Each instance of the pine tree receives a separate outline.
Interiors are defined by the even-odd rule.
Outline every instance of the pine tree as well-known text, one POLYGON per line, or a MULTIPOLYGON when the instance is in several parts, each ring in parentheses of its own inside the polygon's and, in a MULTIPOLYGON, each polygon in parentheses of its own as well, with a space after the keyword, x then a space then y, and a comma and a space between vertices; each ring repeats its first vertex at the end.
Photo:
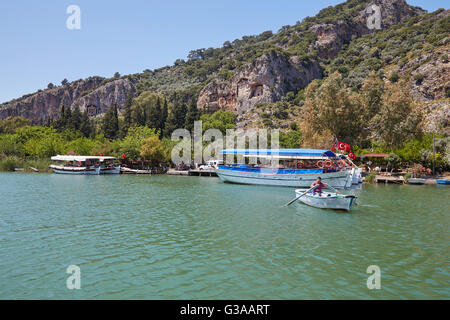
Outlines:
POLYGON ((108 139, 113 140, 118 136, 119 130, 119 126, 118 115, 117 106, 115 105, 111 105, 109 109, 107 111, 104 117, 103 122, 102 129, 104 136, 108 139))
POLYGON ((64 120, 65 109, 64 105, 62 105, 59 117, 58 117, 54 123, 54 128, 59 131, 62 130, 65 124, 64 125, 64 120))
POLYGON ((120 137, 123 138, 127 135, 128 131, 128 129, 132 126, 133 122, 132 115, 132 96, 128 97, 126 105, 123 112, 124 118, 122 124, 120 128, 120 137))
POLYGON ((81 121, 82 115, 78 106, 76 106, 73 113, 72 113, 70 126, 71 128, 76 130, 80 130, 81 121))
POLYGON ((163 126, 162 123, 161 114, 162 116, 162 110, 160 98, 158 96, 156 103, 155 109, 155 113, 157 116, 156 121, 155 122, 157 131, 159 131, 161 132, 163 126))
POLYGON ((92 125, 86 110, 85 110, 82 115, 81 117, 80 130, 84 137, 89 137, 93 135, 93 130, 92 125))
POLYGON ((196 101, 194 98, 192 98, 189 106, 188 109, 186 116, 185 124, 185 128, 191 132, 193 131, 194 127, 194 121, 200 120, 199 119, 199 114, 196 101))
POLYGON ((63 115, 62 123, 63 125, 62 129, 66 129, 71 127, 72 115, 71 109, 72 108, 68 107, 66 108, 65 109, 63 115))
POLYGON ((185 121, 187 111, 187 107, 185 103, 184 102, 180 104, 176 103, 172 106, 171 111, 168 115, 167 118, 165 125, 164 131, 164 135, 166 136, 170 136, 174 130, 180 128, 184 128, 186 120, 185 121))
POLYGON ((161 112, 161 132, 163 132, 165 128, 166 120, 167 122, 168 112, 168 105, 167 100, 168 99, 164 98, 164 101, 161 112))

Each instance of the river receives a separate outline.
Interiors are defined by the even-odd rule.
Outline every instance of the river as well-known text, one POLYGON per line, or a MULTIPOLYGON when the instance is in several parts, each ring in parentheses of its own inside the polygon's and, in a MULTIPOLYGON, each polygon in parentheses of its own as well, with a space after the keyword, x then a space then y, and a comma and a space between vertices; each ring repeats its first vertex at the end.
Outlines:
POLYGON ((348 192, 358 196, 358 205, 349 213, 321 210, 296 203, 287 208, 282 206, 295 196, 293 189, 225 184, 217 178, 162 176, 73 176, 50 174, 0 173, 0 299, 433 299, 450 299, 449 270, 449 186, 366 185, 348 192), (66 286, 68 265, 80 267, 81 290, 69 290, 66 286), (381 289, 369 290, 367 286, 367 267, 377 265, 381 272, 381 289))

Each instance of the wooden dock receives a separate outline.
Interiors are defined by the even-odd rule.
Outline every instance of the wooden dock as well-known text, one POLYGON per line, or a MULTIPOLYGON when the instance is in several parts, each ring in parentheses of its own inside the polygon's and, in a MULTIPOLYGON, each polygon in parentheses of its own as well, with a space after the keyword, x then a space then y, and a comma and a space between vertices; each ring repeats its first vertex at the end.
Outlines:
POLYGON ((189 171, 187 170, 181 170, 169 169, 167 172, 168 175, 178 175, 187 176, 189 175, 189 171))
POLYGON ((217 173, 213 169, 209 170, 192 169, 190 170, 189 171, 189 175, 192 176, 202 176, 213 177, 217 177, 217 173))
POLYGON ((375 179, 375 182, 378 183, 383 183, 404 184, 405 182, 403 176, 391 176, 381 175, 377 175, 375 179))

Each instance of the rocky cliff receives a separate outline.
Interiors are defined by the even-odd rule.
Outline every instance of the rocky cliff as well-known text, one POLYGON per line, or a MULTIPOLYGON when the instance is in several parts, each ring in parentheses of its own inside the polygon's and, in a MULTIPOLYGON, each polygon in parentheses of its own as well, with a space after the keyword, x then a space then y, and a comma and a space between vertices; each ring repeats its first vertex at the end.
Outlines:
POLYGON ((317 59, 309 58, 301 60, 298 55, 287 56, 275 51, 269 54, 265 54, 254 62, 246 65, 235 73, 231 81, 224 81, 220 79, 214 79, 200 91, 198 102, 198 108, 212 110, 225 109, 234 111, 240 114, 247 112, 260 103, 269 103, 278 101, 290 91, 294 91, 306 87, 311 81, 322 77, 322 71, 319 64, 320 59, 330 59, 336 57, 343 45, 363 35, 376 31, 376 27, 384 29, 413 17, 424 13, 422 9, 410 7, 404 0, 377 0, 369 3, 352 17, 337 20, 336 22, 315 24, 308 29, 314 33, 315 40, 309 49, 309 53, 317 52, 317 59), (377 13, 378 9, 380 13, 380 26, 368 25, 368 20, 377 13))
POLYGON ((304 87, 313 80, 321 77, 321 69, 317 61, 300 61, 297 56, 288 57, 276 51, 264 55, 258 59, 252 64, 247 65, 235 74, 232 80, 228 82, 219 79, 212 81, 201 90, 198 101, 198 107, 201 109, 206 109, 214 111, 221 109, 226 109, 241 113, 245 112, 249 110, 259 103, 267 103, 279 100, 289 91, 304 87))
POLYGON ((41 90, 28 96, 0 105, 0 118, 3 119, 12 116, 22 116, 31 120, 35 123, 42 123, 58 117, 62 106, 74 108, 78 106, 82 112, 88 107, 92 116, 103 113, 114 103, 120 108, 124 107, 129 96, 134 96, 136 92, 135 84, 128 79, 119 79, 107 82, 103 77, 91 77, 84 80, 79 80, 53 89, 41 90))

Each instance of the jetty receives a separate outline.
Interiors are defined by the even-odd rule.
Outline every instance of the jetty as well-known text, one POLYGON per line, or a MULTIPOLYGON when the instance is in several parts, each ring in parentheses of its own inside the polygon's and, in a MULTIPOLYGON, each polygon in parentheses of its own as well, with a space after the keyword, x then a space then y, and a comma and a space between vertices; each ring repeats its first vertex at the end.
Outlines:
POLYGON ((198 176, 213 177, 217 177, 217 175, 214 169, 201 170, 199 169, 181 170, 169 169, 167 172, 168 175, 172 175, 191 176, 198 176))
POLYGON ((181 170, 169 169, 167 172, 168 175, 175 175, 188 176, 189 174, 189 170, 181 170))
POLYGON ((213 177, 217 177, 217 174, 215 170, 213 169, 190 169, 187 173, 191 176, 202 176, 213 177))
POLYGON ((393 176, 381 175, 377 175, 375 179, 375 182, 378 183, 385 183, 400 184, 404 184, 405 182, 404 177, 402 176, 393 176))

